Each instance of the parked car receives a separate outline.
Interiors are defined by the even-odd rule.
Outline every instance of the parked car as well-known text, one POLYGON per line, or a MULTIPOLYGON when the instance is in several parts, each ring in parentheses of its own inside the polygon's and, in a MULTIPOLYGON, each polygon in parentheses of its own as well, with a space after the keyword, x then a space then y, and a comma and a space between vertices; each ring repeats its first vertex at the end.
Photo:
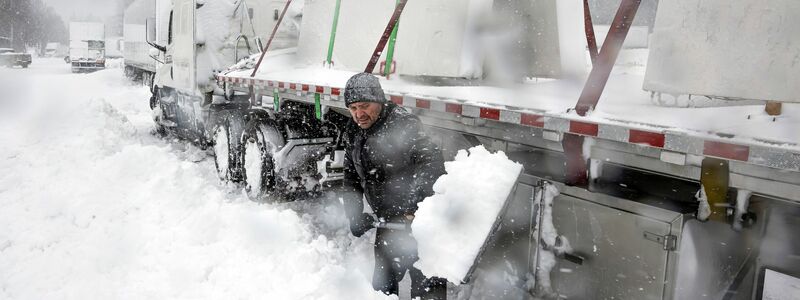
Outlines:
POLYGON ((20 53, 15 52, 12 48, 0 48, 0 65, 8 67, 19 66, 23 68, 27 68, 32 62, 32 58, 30 54, 20 53))

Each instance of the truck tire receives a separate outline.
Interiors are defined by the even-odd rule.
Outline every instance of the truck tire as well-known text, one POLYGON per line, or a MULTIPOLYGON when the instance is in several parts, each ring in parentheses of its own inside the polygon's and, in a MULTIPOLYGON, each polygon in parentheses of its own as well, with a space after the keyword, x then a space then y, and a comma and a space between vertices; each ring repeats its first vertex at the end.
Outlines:
POLYGON ((28 68, 29 66, 29 64, 22 64, 22 68, 28 68))
POLYGON ((281 150, 285 144, 283 136, 277 128, 268 122, 258 119, 253 119, 246 126, 242 136, 242 151, 241 156, 243 180, 245 186, 245 190, 250 199, 257 200, 276 191, 276 177, 274 156, 273 154, 281 150))
POLYGON ((160 137, 164 137, 168 135, 167 128, 161 123, 166 117, 163 108, 160 102, 161 97, 163 97, 161 90, 157 90, 153 94, 150 99, 150 107, 152 111, 152 115, 154 123, 154 133, 160 137))
POLYGON ((233 178, 231 169, 235 163, 232 159, 230 148, 230 143, 231 139, 230 134, 230 127, 227 121, 223 121, 216 125, 213 131, 213 146, 215 161, 215 165, 219 179, 223 182, 229 182, 233 178))
POLYGON ((212 132, 212 138, 215 160, 215 164, 219 179, 223 182, 230 182, 237 183, 242 181, 242 175, 239 158, 241 151, 239 135, 242 131, 241 119, 236 118, 235 113, 220 118, 212 132))

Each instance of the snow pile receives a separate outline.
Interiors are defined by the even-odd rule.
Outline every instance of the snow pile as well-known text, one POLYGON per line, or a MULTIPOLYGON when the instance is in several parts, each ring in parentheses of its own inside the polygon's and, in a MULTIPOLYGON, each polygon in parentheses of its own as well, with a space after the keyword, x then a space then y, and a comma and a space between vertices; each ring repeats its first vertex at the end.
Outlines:
POLYGON ((694 195, 697 200, 699 205, 696 215, 698 220, 705 221, 709 218, 711 214, 711 210, 710 206, 705 189, 705 187, 701 185, 701 189, 694 195))
POLYGON ((108 69, 124 68, 124 59, 122 58, 112 58, 110 59, 106 59, 105 63, 105 67, 108 69))
POLYGON ((520 164, 510 161, 503 152, 491 153, 482 146, 477 146, 466 151, 460 150, 454 161, 444 163, 447 173, 439 178, 434 186, 435 194, 419 204, 419 208, 412 226, 412 231, 419 244, 419 260, 415 265, 427 276, 439 276, 457 284, 461 283, 472 265, 501 210, 507 197, 515 185, 518 176, 522 169, 520 164))
MULTIPOLYGON (((0 285, 0 299, 122 298, 133 299, 385 299, 370 286, 372 246, 369 234, 356 240, 350 236, 339 204, 325 199, 304 201, 297 207, 258 204, 247 200, 239 191, 218 184, 213 162, 204 151, 179 141, 166 141, 153 136, 147 88, 126 83, 120 68, 88 74, 38 75, 23 80, 13 98, 0 101, 0 114, 13 108, 14 114, 0 118, 0 285)), ((69 65, 56 61, 57 67, 68 73, 69 65)), ((35 62, 29 72, 45 72, 35 62)))

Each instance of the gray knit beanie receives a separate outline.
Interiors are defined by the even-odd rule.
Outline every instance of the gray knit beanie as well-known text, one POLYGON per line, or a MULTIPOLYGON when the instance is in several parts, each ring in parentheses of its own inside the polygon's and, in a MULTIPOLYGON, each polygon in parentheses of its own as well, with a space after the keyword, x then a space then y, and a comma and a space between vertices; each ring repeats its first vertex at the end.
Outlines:
POLYGON ((360 102, 373 102, 384 103, 386 100, 384 92, 377 77, 367 73, 360 73, 351 77, 348 81, 344 92, 345 104, 348 106, 353 103, 360 102))

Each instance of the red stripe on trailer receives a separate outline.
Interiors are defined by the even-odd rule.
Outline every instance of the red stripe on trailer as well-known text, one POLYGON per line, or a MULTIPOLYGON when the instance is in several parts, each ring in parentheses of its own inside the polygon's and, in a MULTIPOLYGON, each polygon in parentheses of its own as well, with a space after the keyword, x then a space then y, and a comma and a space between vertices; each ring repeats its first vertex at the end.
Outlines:
POLYGON ((297 85, 294 83, 290 83, 289 85, 289 89, 296 90, 297 85))
POLYGON ((430 109, 430 106, 431 104, 429 100, 420 99, 416 99, 416 101, 415 105, 417 108, 430 109))
POLYGON ((316 86, 315 88, 315 92, 321 94, 325 93, 324 92, 324 87, 322 86, 316 86))
POLYGON ((480 118, 495 120, 499 120, 500 118, 500 111, 499 109, 485 108, 480 108, 480 118))
POLYGON ((307 92, 310 90, 310 86, 305 84, 303 84, 302 87, 302 91, 307 92))
POLYGON ((283 88, 285 87, 285 83, 283 82, 278 82, 278 86, 279 88, 283 88))
POLYGON ((335 88, 331 87, 331 94, 337 96, 341 95, 340 94, 340 88, 335 88))
POLYGON ((390 95, 390 101, 398 105, 402 105, 403 103, 403 98, 402 96, 390 95))
POLYGON ((445 111, 449 113, 462 114, 463 112, 463 108, 461 104, 458 104, 446 103, 445 111))
POLYGON ((665 134, 644 131, 632 129, 629 132, 629 143, 642 144, 646 144, 654 147, 663 148, 665 143, 665 134))
POLYGON ((590 136, 597 136, 598 134, 599 128, 598 124, 587 123, 576 121, 570 121, 570 132, 572 133, 590 136))
POLYGON ((544 117, 539 115, 522 113, 520 123, 524 125, 543 128, 544 126, 544 117))
POLYGON ((724 158, 742 161, 747 161, 749 156, 749 147, 747 146, 724 143, 725 142, 708 141, 704 141, 704 155, 714 156, 724 158))

